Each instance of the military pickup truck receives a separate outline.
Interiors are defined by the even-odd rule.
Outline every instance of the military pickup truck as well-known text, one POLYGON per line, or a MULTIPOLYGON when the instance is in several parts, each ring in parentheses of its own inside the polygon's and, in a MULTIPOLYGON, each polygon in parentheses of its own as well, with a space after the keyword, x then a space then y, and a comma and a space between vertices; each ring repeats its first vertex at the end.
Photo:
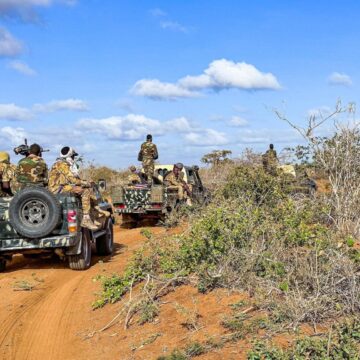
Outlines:
MULTIPOLYGON (((154 184, 150 187, 145 184, 141 184, 128 186, 121 186, 111 190, 111 196, 116 214, 121 214, 123 223, 134 224, 138 221, 147 218, 162 220, 181 203, 179 198, 177 189, 171 187, 167 187, 162 183, 167 173, 173 169, 173 165, 155 165, 155 171, 154 184)), ((191 193, 191 200, 196 203, 205 204, 210 201, 210 193, 203 185, 199 173, 199 168, 196 166, 184 166, 182 171, 183 175, 183 179, 190 189, 191 193)))
POLYGON ((291 193, 296 194, 310 195, 314 195, 317 190, 317 185, 315 180, 309 177, 308 173, 307 173, 306 169, 300 169, 299 166, 295 166, 291 164, 286 165, 278 165, 277 167, 279 174, 283 174, 283 178, 290 189, 291 193))
MULTIPOLYGON (((0 198, 0 271, 4 271, 7 262, 11 261, 13 254, 22 254, 26 257, 35 257, 50 254, 56 254, 63 260, 68 261, 69 267, 74 270, 84 270, 90 267, 92 245, 96 246, 97 255, 110 255, 113 250, 113 217, 108 218, 104 216, 98 220, 101 224, 101 228, 97 231, 90 231, 80 226, 82 214, 80 199, 70 194, 60 194, 55 196, 44 187, 32 186, 19 191, 14 197, 0 198)), ((112 206, 103 200, 101 195, 96 186, 94 190, 100 209, 112 212, 112 206)))

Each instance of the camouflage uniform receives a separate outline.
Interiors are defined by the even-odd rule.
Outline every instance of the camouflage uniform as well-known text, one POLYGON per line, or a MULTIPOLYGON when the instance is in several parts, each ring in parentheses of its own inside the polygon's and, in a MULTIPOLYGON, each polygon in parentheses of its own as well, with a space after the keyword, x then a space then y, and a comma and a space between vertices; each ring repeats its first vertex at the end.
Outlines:
POLYGON ((19 185, 16 179, 16 172, 17 166, 13 164, 5 164, 7 165, 6 168, 3 173, 2 177, 2 181, 5 182, 9 182, 10 184, 10 188, 12 192, 13 193, 14 193, 19 190, 19 185))
MULTIPOLYGON (((0 164, 0 168, 1 182, 9 182, 12 180, 13 176, 14 175, 10 164, 3 162, 1 163, 0 164)), ((6 197, 10 195, 0 188, 0 197, 6 197)))
POLYGON ((21 159, 18 164, 16 170, 16 179, 20 187, 22 187, 33 184, 45 186, 48 181, 48 170, 47 166, 45 162, 41 157, 31 154, 25 158, 21 159))
POLYGON ((266 151, 266 152, 263 156, 263 164, 265 171, 273 175, 277 174, 276 173, 278 162, 277 154, 276 150, 272 149, 270 149, 266 151))
POLYGON ((146 141, 141 145, 141 149, 139 155, 139 160, 142 161, 142 165, 144 170, 145 175, 146 173, 148 183, 152 183, 152 179, 154 174, 154 162, 158 157, 158 153, 156 145, 150 141, 146 141))
POLYGON ((131 173, 128 177, 128 185, 130 185, 141 184, 142 182, 140 176, 136 173, 131 173))
POLYGON ((185 199, 187 194, 184 190, 185 183, 184 182, 183 177, 183 173, 181 172, 178 177, 177 177, 173 171, 170 171, 165 177, 164 182, 166 186, 170 187, 175 188, 178 190, 178 194, 179 200, 183 200, 185 199))
POLYGON ((81 197, 82 202, 82 206, 84 214, 89 214, 91 206, 91 192, 89 188, 84 188, 81 186, 88 186, 87 182, 82 180, 78 177, 73 174, 71 170, 71 165, 65 160, 60 159, 55 162, 51 169, 49 173, 49 190, 55 194, 67 192, 72 193, 81 197))

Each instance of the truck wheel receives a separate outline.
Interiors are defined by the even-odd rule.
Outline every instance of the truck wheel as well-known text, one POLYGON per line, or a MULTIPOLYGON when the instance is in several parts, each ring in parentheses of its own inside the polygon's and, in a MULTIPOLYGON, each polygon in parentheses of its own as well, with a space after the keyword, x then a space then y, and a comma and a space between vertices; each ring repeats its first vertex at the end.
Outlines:
POLYGON ((16 193, 9 206, 9 219, 11 224, 17 233, 22 236, 28 238, 41 238, 51 234, 58 225, 60 221, 62 213, 60 204, 54 195, 45 188, 38 186, 29 187, 29 186, 16 193))
POLYGON ((80 234, 82 234, 81 239, 81 250, 80 254, 76 255, 70 255, 69 258, 69 267, 73 270, 85 270, 89 268, 91 263, 91 249, 90 236, 89 231, 85 230, 80 234))
POLYGON ((6 260, 2 259, 0 259, 0 272, 4 272, 6 268, 6 260))
POLYGON ((110 217, 107 221, 105 229, 107 233, 101 236, 96 239, 96 246, 97 254, 102 256, 111 255, 113 251, 113 223, 110 217))

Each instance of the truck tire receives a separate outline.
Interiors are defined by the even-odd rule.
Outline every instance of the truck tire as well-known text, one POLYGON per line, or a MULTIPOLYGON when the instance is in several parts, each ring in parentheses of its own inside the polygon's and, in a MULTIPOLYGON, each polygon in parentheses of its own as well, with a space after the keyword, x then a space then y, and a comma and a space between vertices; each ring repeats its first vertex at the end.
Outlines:
POLYGON ((85 270, 89 268, 91 264, 91 248, 90 235, 88 230, 83 230, 81 234, 81 250, 80 254, 76 255, 71 255, 68 257, 69 263, 69 267, 73 270, 85 270))
POLYGON ((17 233, 22 236, 28 238, 41 238, 51 234, 58 225, 61 219, 62 212, 61 209, 61 205, 54 195, 44 187, 36 186, 29 186, 16 193, 10 203, 9 210, 9 221, 17 233))
POLYGON ((0 259, 0 272, 4 272, 6 268, 6 260, 2 259, 0 259))
POLYGON ((107 233, 101 236, 96 239, 96 246, 97 254, 102 256, 111 255, 113 251, 113 223, 111 218, 109 218, 106 223, 105 229, 107 233))

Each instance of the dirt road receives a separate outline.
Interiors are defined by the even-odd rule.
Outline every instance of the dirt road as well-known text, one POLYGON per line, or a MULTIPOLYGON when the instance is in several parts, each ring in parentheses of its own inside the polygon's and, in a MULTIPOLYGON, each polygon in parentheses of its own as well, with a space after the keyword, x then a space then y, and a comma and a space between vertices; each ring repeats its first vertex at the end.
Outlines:
MULTIPOLYGON (((91 305, 100 289, 100 284, 93 279, 98 275, 103 274, 121 273, 132 254, 146 240, 141 234, 141 229, 117 229, 115 231, 115 252, 112 257, 104 258, 95 257, 89 270, 81 272, 72 271, 64 264, 59 261, 35 259, 25 259, 19 255, 4 273, 0 273, 0 360, 135 360, 139 359, 149 360, 156 359, 161 354, 168 354, 172 349, 182 347, 187 343, 197 340, 204 341, 209 337, 223 333, 224 329, 219 325, 223 317, 229 310, 229 304, 239 300, 239 295, 230 295, 223 291, 201 294, 193 286, 184 286, 169 294, 163 299, 160 316, 155 322, 143 325, 134 324, 126 331, 121 322, 103 332, 93 333, 108 323, 118 312, 122 305, 118 303, 93 311, 91 305), (190 331, 184 324, 188 321, 187 316, 195 312, 200 320, 199 331, 190 331), (31 291, 26 291, 30 284, 35 286, 31 291)), ((198 359, 241 359, 246 357, 239 357, 239 349, 230 348, 202 356, 198 359)), ((161 236, 167 234, 164 228, 154 227, 150 230, 156 235, 161 236)))
MULTIPOLYGON (((21 256, 16 257, 14 263, 9 265, 5 273, 0 274, 0 359, 63 359, 98 359, 106 349, 89 349, 88 342, 84 341, 87 332, 93 331, 96 323, 103 324, 107 319, 107 315, 100 311, 92 311, 91 304, 95 299, 94 293, 99 290, 99 284, 93 281, 94 277, 103 272, 120 272, 124 267, 129 256, 144 240, 140 233, 140 229, 116 229, 115 234, 116 249, 114 256, 107 258, 94 258, 92 267, 88 270, 83 272, 72 271, 64 264, 59 261, 34 259, 25 259, 21 256), (35 285, 32 291, 24 291, 29 284, 35 285)), ((153 228, 153 232, 157 233, 166 231, 160 228, 153 228)))

